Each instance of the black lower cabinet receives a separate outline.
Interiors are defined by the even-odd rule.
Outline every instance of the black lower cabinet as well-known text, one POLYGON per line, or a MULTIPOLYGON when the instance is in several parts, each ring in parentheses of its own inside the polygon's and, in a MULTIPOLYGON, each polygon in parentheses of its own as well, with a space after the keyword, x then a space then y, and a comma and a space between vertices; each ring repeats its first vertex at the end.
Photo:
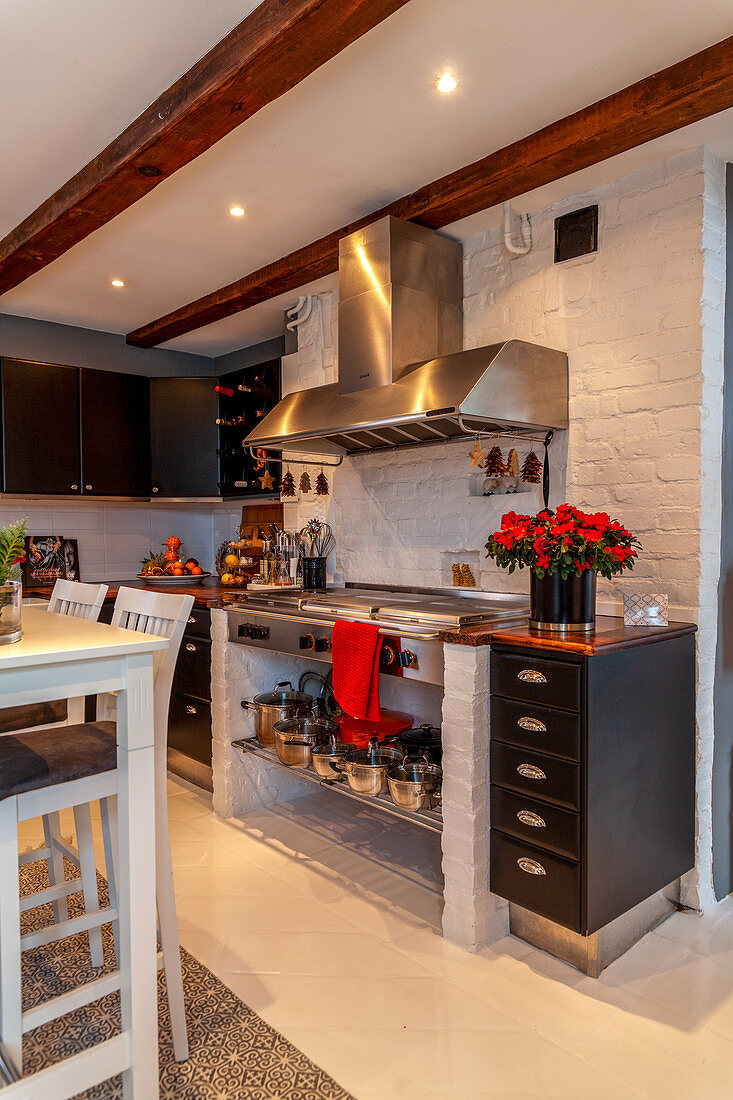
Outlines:
POLYGON ((651 643, 582 656, 551 650, 491 646, 491 891, 513 903, 582 935, 592 934, 688 872, 694 865, 695 809, 695 635, 661 637, 651 643))
MULTIPOLYGON (((174 675, 169 709, 168 730, 168 764, 171 771, 206 789, 212 790, 211 667, 210 615, 209 608, 193 607, 181 645, 174 675)), ((100 616, 100 621, 110 623, 114 607, 114 598, 105 600, 100 616)), ((87 698, 86 720, 93 721, 95 713, 95 699, 87 698)))

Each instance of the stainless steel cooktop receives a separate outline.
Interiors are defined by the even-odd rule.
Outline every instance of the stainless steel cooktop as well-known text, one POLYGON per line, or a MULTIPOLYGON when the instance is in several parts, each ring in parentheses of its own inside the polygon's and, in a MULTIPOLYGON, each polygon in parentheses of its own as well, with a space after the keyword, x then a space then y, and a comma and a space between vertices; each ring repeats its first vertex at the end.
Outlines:
POLYGON ((521 595, 469 591, 471 595, 437 589, 404 589, 349 585, 344 587, 333 587, 317 592, 300 589, 260 592, 254 589, 225 601, 225 605, 233 609, 276 613, 296 617, 314 615, 320 619, 333 620, 338 618, 361 619, 428 626, 438 629, 456 629, 469 624, 491 623, 525 615, 529 601, 521 595))

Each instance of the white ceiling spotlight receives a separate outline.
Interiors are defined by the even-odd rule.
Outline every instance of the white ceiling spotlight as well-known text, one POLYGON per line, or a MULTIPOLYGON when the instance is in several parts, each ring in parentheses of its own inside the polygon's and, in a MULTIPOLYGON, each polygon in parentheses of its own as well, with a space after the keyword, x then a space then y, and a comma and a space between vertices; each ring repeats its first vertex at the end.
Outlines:
POLYGON ((234 205, 229 208, 228 213, 233 217, 238 218, 244 216, 245 212, 244 208, 238 205, 234 205))
POLYGON ((112 286, 117 288, 121 288, 125 286, 124 280, 117 278, 112 278, 110 281, 112 286))
POLYGON ((437 80, 435 86, 438 91, 445 94, 448 94, 454 91, 458 87, 458 82, 455 76, 447 69, 437 80))

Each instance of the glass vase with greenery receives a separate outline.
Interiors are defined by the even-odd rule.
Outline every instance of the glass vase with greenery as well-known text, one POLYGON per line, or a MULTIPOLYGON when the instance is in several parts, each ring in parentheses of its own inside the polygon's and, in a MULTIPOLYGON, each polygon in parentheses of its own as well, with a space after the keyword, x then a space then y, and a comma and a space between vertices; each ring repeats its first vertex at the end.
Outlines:
POLYGON ((0 644, 6 644, 20 640, 21 635, 21 616, 22 598, 21 567, 25 559, 25 544, 27 516, 12 524, 0 528, 0 644))

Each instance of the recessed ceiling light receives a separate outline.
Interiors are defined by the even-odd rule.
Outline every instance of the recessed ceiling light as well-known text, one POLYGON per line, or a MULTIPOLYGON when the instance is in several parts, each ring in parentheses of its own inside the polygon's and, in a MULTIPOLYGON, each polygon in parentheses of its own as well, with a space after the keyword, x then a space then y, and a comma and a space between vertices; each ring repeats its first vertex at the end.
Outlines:
POLYGON ((111 286, 120 288, 125 286, 124 281, 118 278, 112 278, 111 281, 111 286))
POLYGON ((458 87, 458 81, 449 71, 445 71, 436 83, 436 87, 439 92, 447 94, 452 92, 458 87))
POLYGON ((245 213, 245 209, 240 206, 236 205, 229 208, 229 214, 234 217, 242 217, 245 213))

